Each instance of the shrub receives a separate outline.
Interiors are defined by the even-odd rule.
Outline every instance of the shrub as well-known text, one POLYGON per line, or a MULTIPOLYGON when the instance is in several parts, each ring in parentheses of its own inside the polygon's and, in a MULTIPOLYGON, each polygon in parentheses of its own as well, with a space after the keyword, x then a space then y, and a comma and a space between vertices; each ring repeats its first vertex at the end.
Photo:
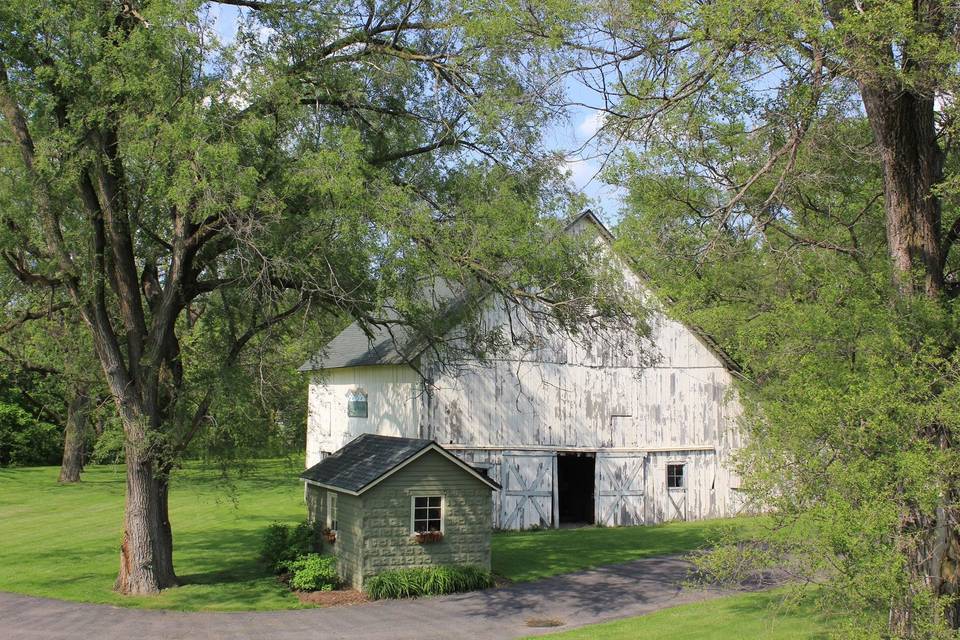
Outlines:
POLYGON ((290 584, 293 589, 303 591, 331 591, 339 585, 341 581, 336 572, 336 559, 332 556, 312 553, 305 555, 301 555, 294 560, 285 563, 285 568, 292 573, 290 584))
POLYGON ((271 568, 276 573, 281 573, 286 569, 286 565, 299 557, 313 553, 315 549, 315 531, 313 525, 307 521, 299 524, 291 530, 290 526, 282 523, 273 523, 269 525, 261 541, 260 556, 271 568))
POLYGON ((5 465, 46 465, 59 464, 62 455, 63 439, 62 430, 57 426, 38 420, 20 406, 0 401, 0 466, 5 465))
POLYGON ((411 568, 386 571, 366 581, 365 588, 368 595, 374 599, 418 597, 449 594, 487 588, 494 584, 490 572, 475 566, 455 566, 441 565, 433 567, 411 568))

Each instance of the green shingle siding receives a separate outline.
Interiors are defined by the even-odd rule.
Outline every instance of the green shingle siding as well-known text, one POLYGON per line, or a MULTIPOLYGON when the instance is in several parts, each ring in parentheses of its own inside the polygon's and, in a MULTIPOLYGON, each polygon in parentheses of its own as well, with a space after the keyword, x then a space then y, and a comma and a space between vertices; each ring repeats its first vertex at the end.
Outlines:
POLYGON ((365 509, 363 574, 365 578, 390 569, 447 564, 458 565, 471 564, 490 569, 491 489, 436 452, 430 452, 385 480, 363 495, 365 509), (439 542, 420 544, 411 538, 411 498, 416 495, 440 495, 444 497, 444 538, 439 542))
MULTIPOLYGON (((355 588, 362 588, 363 579, 391 569, 442 564, 459 565, 470 564, 490 569, 491 503, 491 488, 436 452, 429 452, 359 496, 338 492, 338 538, 334 545, 324 544, 324 552, 337 555, 340 575, 355 588), (419 544, 411 536, 411 499, 417 495, 441 495, 444 499, 444 536, 441 542, 419 544)), ((326 489, 308 484, 307 501, 311 520, 325 527, 326 515, 326 489)))

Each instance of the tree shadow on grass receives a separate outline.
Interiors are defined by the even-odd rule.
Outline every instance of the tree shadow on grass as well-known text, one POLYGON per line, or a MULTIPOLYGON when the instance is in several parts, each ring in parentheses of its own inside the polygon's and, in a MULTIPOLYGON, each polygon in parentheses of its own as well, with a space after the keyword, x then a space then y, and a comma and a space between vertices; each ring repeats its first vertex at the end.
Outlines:
POLYGON ((259 550, 262 534, 261 530, 231 529, 222 529, 208 533, 196 532, 185 532, 175 536, 175 565, 180 564, 185 567, 184 573, 178 576, 182 584, 209 584, 266 577, 271 575, 268 567, 259 557, 259 550))
POLYGON ((499 533, 493 537, 493 562, 495 571, 510 578, 523 580, 623 562, 639 558, 685 553, 707 546, 716 540, 727 525, 723 523, 685 523, 679 526, 672 525, 614 528, 586 528, 574 530, 549 530, 533 532, 499 533))

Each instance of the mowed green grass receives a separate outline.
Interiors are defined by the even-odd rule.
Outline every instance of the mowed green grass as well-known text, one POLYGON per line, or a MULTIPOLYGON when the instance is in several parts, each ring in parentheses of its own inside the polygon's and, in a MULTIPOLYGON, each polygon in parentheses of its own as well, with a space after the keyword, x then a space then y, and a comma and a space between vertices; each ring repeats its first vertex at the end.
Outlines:
POLYGON ((782 593, 775 591, 733 596, 666 609, 646 615, 581 628, 540 637, 556 640, 699 640, 821 640, 828 637, 831 626, 829 618, 817 611, 812 603, 793 607, 784 605, 782 593))
POLYGON ((229 487, 216 468, 194 463, 175 473, 170 498, 170 514, 174 535, 174 565, 183 586, 149 597, 122 597, 111 591, 119 563, 125 481, 123 466, 91 466, 84 472, 81 484, 61 486, 56 483, 58 468, 0 468, 0 590, 71 600, 129 606, 191 610, 240 610, 300 608, 298 599, 279 584, 258 560, 259 539, 271 521, 296 522, 306 518, 302 485, 297 479, 303 460, 258 461, 250 470, 234 477, 229 487))
POLYGON ((560 574, 643 558, 683 553, 707 546, 716 541, 722 532, 730 532, 742 536, 748 536, 752 530, 764 526, 763 518, 743 518, 689 522, 677 522, 654 526, 609 528, 586 527, 575 529, 554 529, 498 533, 493 537, 492 568, 494 572, 515 581, 529 581, 560 574))
MULTIPOLYGON (((302 469, 302 459, 255 461, 225 482, 218 468, 195 462, 174 474, 171 501, 175 568, 183 585, 151 597, 122 597, 111 591, 119 560, 125 480, 123 466, 90 466, 79 485, 57 485, 57 468, 0 468, 0 590, 70 600, 130 606, 192 610, 260 610, 300 608, 299 600, 279 584, 258 559, 258 546, 266 526, 273 521, 296 523, 306 518, 302 486, 296 477, 302 469)), ((515 581, 524 581, 646 557, 686 552, 709 544, 724 527, 746 533, 761 521, 752 518, 721 521, 675 523, 653 527, 564 529, 494 534, 492 554, 494 572, 515 581)))

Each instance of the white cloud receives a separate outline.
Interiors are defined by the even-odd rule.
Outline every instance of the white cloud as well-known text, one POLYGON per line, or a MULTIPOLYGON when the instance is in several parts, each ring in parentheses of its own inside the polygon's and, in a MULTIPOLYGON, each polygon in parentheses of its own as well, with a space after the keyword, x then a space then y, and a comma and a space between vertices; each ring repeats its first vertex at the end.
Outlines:
POLYGON ((581 159, 569 157, 561 163, 561 170, 568 174, 568 178, 576 188, 581 190, 594 179, 599 169, 599 167, 595 161, 581 159))
POLYGON ((576 131, 581 140, 586 141, 595 135, 603 125, 605 120, 606 114, 601 111, 590 111, 584 118, 577 127, 576 131))

